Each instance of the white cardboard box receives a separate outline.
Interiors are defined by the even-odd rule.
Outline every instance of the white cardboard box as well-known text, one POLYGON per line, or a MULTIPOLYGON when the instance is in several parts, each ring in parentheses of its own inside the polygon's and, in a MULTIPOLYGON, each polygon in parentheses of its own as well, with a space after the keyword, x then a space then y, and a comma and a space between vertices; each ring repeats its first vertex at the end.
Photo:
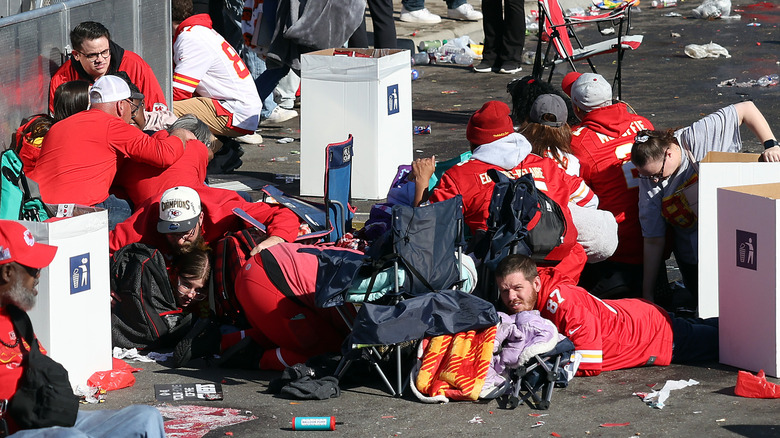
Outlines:
MULTIPOLYGON (((709 152, 700 163, 699 174, 699 202, 698 231, 699 235, 698 292, 699 300, 698 304, 699 316, 705 318, 718 316, 718 245, 717 241, 719 205, 717 201, 717 188, 722 187, 780 182, 780 163, 770 163, 758 162, 758 154, 718 152, 709 152)), ((724 208, 731 209, 727 204, 724 208)))
POLYGON ((719 322, 720 362, 729 365, 756 372, 762 369, 770 376, 776 377, 780 376, 780 327, 778 323, 780 316, 780 266, 777 255, 780 247, 780 235, 777 230, 780 219, 780 183, 721 188, 717 190, 718 205, 718 255, 719 273, 718 277, 720 312, 719 322))
POLYGON ((381 199, 385 197, 399 165, 412 163, 412 146, 411 70, 409 51, 392 49, 354 49, 354 51, 376 56, 372 58, 333 56, 334 48, 302 54, 301 87, 301 127, 300 186, 301 196, 324 196, 325 145, 345 141, 351 133, 354 138, 354 154, 352 172, 352 197, 364 199, 381 199))
POLYGON ((74 216, 47 223, 21 221, 32 233, 38 242, 57 246, 58 250, 52 263, 41 271, 36 305, 29 313, 35 333, 51 357, 67 369, 71 386, 84 385, 94 372, 112 369, 112 358, 108 238, 108 216, 106 210, 84 207, 75 207, 74 216))

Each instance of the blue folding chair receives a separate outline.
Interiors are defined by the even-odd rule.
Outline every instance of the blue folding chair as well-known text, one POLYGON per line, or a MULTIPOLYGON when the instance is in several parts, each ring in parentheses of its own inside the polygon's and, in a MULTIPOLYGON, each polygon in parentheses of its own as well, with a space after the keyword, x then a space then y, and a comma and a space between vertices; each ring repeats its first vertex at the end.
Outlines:
POLYGON ((343 142, 326 145, 326 162, 324 192, 326 223, 330 224, 332 230, 327 240, 334 243, 351 228, 355 210, 350 203, 351 195, 352 164, 353 152, 353 137, 350 133, 348 140, 343 142))
MULTIPOLYGON (((326 146, 326 164, 324 182, 324 204, 310 202, 284 193, 273 185, 267 185, 262 188, 264 202, 274 202, 285 206, 295 213, 301 221, 309 226, 310 233, 298 237, 295 241, 302 242, 323 241, 330 242, 335 242, 352 228, 352 220, 354 216, 355 208, 350 205, 353 146, 353 138, 351 134, 345 142, 330 144, 326 146)), ((244 212, 233 212, 249 223, 253 224, 244 212)))

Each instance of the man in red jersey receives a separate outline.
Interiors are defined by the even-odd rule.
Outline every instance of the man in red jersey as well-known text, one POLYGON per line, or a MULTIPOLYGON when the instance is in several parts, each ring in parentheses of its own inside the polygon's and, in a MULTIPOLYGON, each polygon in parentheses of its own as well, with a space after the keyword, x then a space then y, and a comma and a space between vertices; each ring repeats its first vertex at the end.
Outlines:
POLYGON ((195 187, 178 186, 167 190, 138 207, 135 213, 109 233, 109 251, 113 253, 129 243, 141 242, 159 249, 166 257, 166 262, 170 262, 172 255, 207 245, 213 247, 227 232, 236 231, 247 228, 246 223, 232 212, 233 208, 239 207, 266 226, 268 238, 259 244, 251 253, 253 255, 260 251, 283 241, 292 242, 297 236, 299 221, 296 215, 290 210, 279 205, 271 205, 261 202, 248 202, 233 191, 209 187, 201 184, 195 187))
POLYGON ((530 310, 538 310, 544 318, 551 320, 561 333, 570 338, 581 358, 577 375, 592 376, 604 371, 654 365, 663 366, 670 364, 717 360, 719 343, 717 318, 706 319, 678 318, 658 306, 643 299, 631 298, 612 300, 602 300, 593 296, 555 268, 538 268, 533 260, 523 255, 510 255, 500 262, 495 273, 502 303, 509 314, 530 310))
MULTIPOLYGON (((530 172, 538 189, 543 191, 562 208, 567 224, 563 243, 547 255, 548 260, 560 260, 559 268, 573 278, 578 278, 586 261, 584 249, 577 241, 577 231, 572 221, 571 214, 567 206, 570 201, 582 206, 587 206, 598 201, 581 178, 566 174, 555 161, 531 153, 531 146, 524 136, 514 131, 509 108, 504 102, 489 101, 469 119, 466 135, 473 152, 472 158, 449 169, 444 173, 439 184, 430 197, 432 202, 446 200, 459 194, 463 196, 463 205, 465 222, 473 233, 487 228, 488 209, 494 185, 487 172, 491 169, 497 169, 513 179, 530 172)), ((422 175, 415 175, 417 183, 426 186, 433 168, 432 163, 422 175)))
POLYGON ((108 29, 101 24, 93 21, 85 21, 76 26, 70 34, 71 45, 73 49, 70 57, 57 71, 51 78, 49 93, 49 110, 53 113, 54 91, 63 83, 75 80, 82 80, 92 83, 102 76, 120 71, 126 72, 134 84, 138 86, 145 97, 145 111, 167 110, 166 100, 159 84, 150 66, 138 55, 131 51, 124 49, 112 41, 108 29))
POLYGON ((583 273, 581 284, 597 296, 614 298, 621 296, 641 296, 642 274, 642 255, 643 241, 639 219, 638 205, 639 193, 639 175, 630 160, 630 152, 635 134, 639 131, 652 128, 651 121, 634 113, 622 102, 612 104, 612 86, 600 75, 591 73, 581 74, 573 72, 564 77, 563 88, 571 96, 575 114, 583 122, 572 128, 572 151, 580 161, 580 175, 599 198, 599 208, 612 212, 618 223, 618 246, 613 256, 604 262, 588 265, 583 273))

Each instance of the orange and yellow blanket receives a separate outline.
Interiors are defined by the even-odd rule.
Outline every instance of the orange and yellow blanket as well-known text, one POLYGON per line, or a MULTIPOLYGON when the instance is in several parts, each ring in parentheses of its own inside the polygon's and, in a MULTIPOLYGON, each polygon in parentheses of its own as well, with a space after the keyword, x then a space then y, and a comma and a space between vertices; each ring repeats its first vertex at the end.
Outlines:
POLYGON ((443 335, 426 339, 423 345, 423 351, 421 367, 416 380, 416 387, 423 395, 431 397, 442 396, 452 400, 477 400, 483 385, 491 362, 496 332, 496 325, 482 330, 463 332, 453 335, 443 335))

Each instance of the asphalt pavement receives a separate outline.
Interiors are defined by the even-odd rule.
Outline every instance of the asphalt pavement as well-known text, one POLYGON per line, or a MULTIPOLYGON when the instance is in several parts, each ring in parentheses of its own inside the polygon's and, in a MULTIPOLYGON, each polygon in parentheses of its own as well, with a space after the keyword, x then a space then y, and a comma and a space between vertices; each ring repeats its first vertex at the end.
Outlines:
MULTIPOLYGON (((738 370, 716 363, 688 366, 653 367, 607 372, 591 378, 575 378, 568 388, 555 390, 549 411, 534 411, 523 405, 514 410, 500 409, 495 401, 484 403, 458 402, 431 405, 420 403, 407 393, 401 398, 390 397, 376 379, 344 387, 340 397, 326 401, 292 401, 267 394, 268 382, 279 373, 220 369, 198 360, 192 368, 172 369, 163 364, 132 363, 145 370, 137 373, 134 387, 108 393, 105 404, 85 405, 84 409, 110 409, 138 403, 155 404, 154 385, 196 382, 222 383, 224 400, 192 403, 217 408, 234 408, 257 419, 210 431, 206 436, 258 437, 322 434, 355 437, 526 436, 684 437, 715 436, 780 437, 780 401, 742 398, 733 394, 738 370), (695 379, 699 384, 672 392, 663 410, 650 408, 634 393, 658 389, 668 380, 695 379), (334 432, 292 432, 289 425, 293 416, 334 416, 339 423, 334 432)), ((752 99, 780 136, 780 87, 717 87, 720 82, 734 78, 740 83, 780 71, 780 9, 777 4, 734 0, 732 13, 741 15, 740 19, 706 20, 687 18, 700 2, 685 1, 675 8, 649 9, 649 1, 643 1, 632 19, 633 32, 646 36, 639 50, 625 54, 623 69, 623 99, 658 128, 684 126, 721 107, 746 99, 752 99), (682 52, 686 44, 705 44, 713 41, 729 50, 731 58, 691 59, 682 52)), ((513 76, 474 73, 466 66, 421 66, 422 77, 413 82, 413 125, 431 125, 431 134, 414 136, 414 157, 435 155, 445 160, 469 148, 464 135, 469 116, 487 100, 495 99, 511 103, 505 87, 513 76)), ((300 167, 296 160, 300 135, 299 118, 276 126, 263 126, 264 146, 245 146, 244 165, 233 175, 212 175, 213 182, 253 189, 270 181, 295 194, 300 167), (282 145, 275 140, 290 136, 296 141, 282 145), (287 162, 269 161, 277 156, 289 156, 287 162)), ((399 41, 411 47, 417 41, 469 34, 478 43, 482 37, 480 23, 460 22, 444 19, 440 25, 414 26, 396 21, 399 41)), ((612 55, 593 58, 599 72, 610 78, 615 68, 612 55)), ((745 150, 757 152, 762 148, 748 129, 742 131, 745 150)), ((429 0, 427 6, 432 12, 447 15, 443 1, 429 0)), ((357 200, 358 212, 366 214, 374 200, 357 200)), ((551 79, 558 86, 567 69, 560 68, 551 79)), ((535 50, 536 36, 527 36, 525 49, 535 50)), ((515 77, 530 73, 531 66, 525 66, 515 77)), ((396 20, 401 2, 396 1, 396 20)), ((593 40, 599 34, 585 33, 593 40)), ((527 13, 535 4, 527 3, 527 13)))

